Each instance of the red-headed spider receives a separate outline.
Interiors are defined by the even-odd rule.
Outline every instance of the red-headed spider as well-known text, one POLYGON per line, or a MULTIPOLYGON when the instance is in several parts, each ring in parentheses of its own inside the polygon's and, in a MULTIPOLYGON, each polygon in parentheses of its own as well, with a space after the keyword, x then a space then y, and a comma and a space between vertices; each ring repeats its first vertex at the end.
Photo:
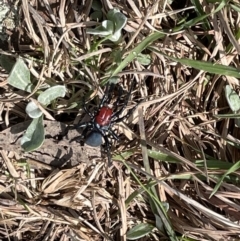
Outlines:
POLYGON ((84 128, 83 133, 82 131, 82 136, 85 140, 86 144, 93 147, 97 147, 103 144, 103 138, 104 140, 105 148, 107 152, 109 164, 111 160, 110 148, 111 150, 111 139, 119 140, 117 135, 112 128, 113 125, 122 121, 130 116, 133 112, 136 109, 137 105, 133 108, 128 111, 124 116, 120 117, 122 113, 127 105, 133 88, 133 83, 132 83, 129 91, 121 107, 120 106, 121 99, 122 95, 122 88, 118 85, 118 95, 117 99, 110 108, 110 102, 112 99, 112 93, 116 85, 114 84, 109 84, 106 86, 105 93, 100 103, 96 114, 91 113, 86 106, 83 107, 85 111, 91 118, 90 122, 85 122, 75 126, 78 130, 80 128, 84 128))

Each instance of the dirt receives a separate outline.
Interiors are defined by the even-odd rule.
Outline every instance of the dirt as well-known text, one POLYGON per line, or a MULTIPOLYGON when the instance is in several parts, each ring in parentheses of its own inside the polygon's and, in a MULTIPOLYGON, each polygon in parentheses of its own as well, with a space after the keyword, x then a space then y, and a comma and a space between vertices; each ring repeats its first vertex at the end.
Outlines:
POLYGON ((31 152, 25 152, 21 147, 20 141, 22 136, 27 128, 31 121, 28 121, 18 124, 6 129, 0 133, 0 150, 11 151, 15 152, 22 158, 30 158, 45 164, 49 164, 50 166, 61 167, 63 166, 68 167, 77 165, 81 162, 90 163, 97 159, 101 158, 101 152, 100 147, 96 148, 91 147, 86 145, 82 146, 75 140, 81 134, 76 130, 69 130, 67 133, 66 125, 60 122, 52 121, 44 121, 45 136, 45 140, 42 146, 38 150, 31 152))

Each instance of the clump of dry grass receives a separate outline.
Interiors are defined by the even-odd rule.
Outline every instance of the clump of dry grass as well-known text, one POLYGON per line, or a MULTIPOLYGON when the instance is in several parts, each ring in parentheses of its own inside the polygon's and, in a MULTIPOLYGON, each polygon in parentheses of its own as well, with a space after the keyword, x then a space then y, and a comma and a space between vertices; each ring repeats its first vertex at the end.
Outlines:
MULTIPOLYGON (((60 84, 67 86, 67 96, 45 110, 49 119, 67 124, 77 123, 85 117, 81 103, 84 96, 90 105, 97 105, 92 100, 103 94, 104 89, 100 84, 109 77, 116 67, 124 61, 131 51, 155 31, 169 32, 146 47, 143 53, 151 56, 151 62, 147 65, 142 65, 138 58, 134 58, 118 75, 123 88, 127 91, 133 79, 138 84, 132 94, 128 109, 140 100, 144 100, 127 123, 122 123, 116 128, 121 136, 120 140, 113 149, 113 162, 110 168, 106 168, 106 159, 99 154, 93 154, 88 162, 76 153, 72 157, 80 158, 76 165, 68 167, 64 166, 57 167, 41 160, 53 158, 46 148, 35 153, 34 160, 24 154, 13 151, 19 137, 13 138, 11 149, 4 145, 0 152, 2 170, 0 178, 0 237, 9 240, 126 240, 132 235, 138 240, 238 240, 240 235, 239 216, 239 173, 238 169, 239 151, 239 131, 231 118, 217 118, 217 114, 230 113, 224 94, 224 87, 227 83, 237 90, 239 86, 239 81, 236 76, 225 74, 223 68, 205 70, 204 61, 235 67, 239 65, 239 3, 232 1, 218 9, 218 5, 201 2, 202 8, 208 15, 199 19, 196 14, 204 16, 199 5, 197 10, 190 4, 181 8, 176 1, 171 5, 161 1, 152 2, 130 1, 124 3, 117 1, 101 1, 103 14, 113 7, 119 8, 129 19, 123 33, 122 42, 117 45, 107 42, 99 43, 99 39, 86 34, 86 28, 95 27, 98 23, 91 19, 92 0, 78 6, 78 1, 29 1, 24 0, 18 3, 20 11, 18 27, 15 32, 9 33, 9 47, 1 51, 2 55, 9 56, 13 59, 21 56, 29 66, 33 79, 37 84, 31 96, 10 87, 6 79, 8 75, 3 69, 1 73, 1 98, 0 107, 2 136, 0 142, 5 143, 7 128, 24 121, 27 117, 24 110, 28 99, 33 96, 45 83, 52 85, 60 84), (140 224, 148 224, 142 227, 143 237, 137 232, 131 234, 127 232, 140 224), (188 17, 187 25, 181 24, 180 20, 188 17), (185 65, 180 59, 188 59, 185 65), (221 178, 228 170, 228 176, 221 178), (197 66, 195 60, 201 61, 197 66), (219 182, 218 190, 214 189, 219 182)), ((60 145, 64 148, 69 145, 53 140, 47 143, 50 150, 60 145)), ((78 152, 78 144, 71 148, 78 152)))

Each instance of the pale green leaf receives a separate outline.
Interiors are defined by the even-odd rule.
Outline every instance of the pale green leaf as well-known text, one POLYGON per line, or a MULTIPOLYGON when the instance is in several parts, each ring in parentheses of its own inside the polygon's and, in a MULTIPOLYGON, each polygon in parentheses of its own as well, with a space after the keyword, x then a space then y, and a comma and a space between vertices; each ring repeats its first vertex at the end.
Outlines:
POLYGON ((238 112, 236 111, 240 110, 240 99, 237 93, 228 85, 225 88, 225 95, 230 108, 233 112, 238 112))
POLYGON ((35 119, 35 118, 39 118, 42 114, 42 112, 35 103, 31 101, 32 102, 29 102, 25 109, 27 114, 32 118, 35 119))
POLYGON ((43 144, 44 140, 44 131, 43 120, 43 116, 40 117, 33 120, 27 129, 25 133, 21 139, 21 147, 27 152, 35 150, 39 148, 43 144))
POLYGON ((114 26, 112 22, 108 20, 106 20, 101 23, 103 24, 93 29, 87 29, 86 32, 88 34, 90 34, 102 36, 107 36, 112 34, 114 30, 114 26))
POLYGON ((143 65, 150 65, 151 63, 151 56, 148 54, 144 54, 140 53, 136 58, 139 63, 143 65))
POLYGON ((33 88, 33 86, 30 80, 30 72, 28 68, 22 59, 18 58, 16 62, 12 69, 8 78, 8 83, 12 86, 19 89, 26 91, 31 93, 31 91, 33 88))
POLYGON ((142 237, 146 236, 148 234, 153 230, 154 226, 152 224, 146 223, 142 223, 140 224, 139 224, 132 228, 127 232, 127 236, 126 234, 128 240, 138 240, 142 237))
POLYGON ((47 106, 54 100, 59 97, 64 97, 66 93, 66 89, 65 86, 62 86, 58 85, 56 86, 50 87, 50 88, 41 93, 38 97, 38 101, 45 106, 47 106))
POLYGON ((112 20, 113 24, 114 22, 115 27, 115 31, 119 31, 123 29, 122 28, 126 25, 127 21, 127 17, 123 14, 121 12, 117 12, 113 15, 113 19, 108 19, 111 20, 112 20))

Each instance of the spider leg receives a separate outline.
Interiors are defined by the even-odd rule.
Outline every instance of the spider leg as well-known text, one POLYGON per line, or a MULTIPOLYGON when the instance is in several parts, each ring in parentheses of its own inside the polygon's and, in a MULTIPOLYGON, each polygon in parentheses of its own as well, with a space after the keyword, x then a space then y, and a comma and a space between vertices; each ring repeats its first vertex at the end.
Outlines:
POLYGON ((118 107, 123 93, 123 90, 121 86, 118 86, 118 96, 117 100, 113 103, 114 108, 115 106, 118 107))
POLYGON ((68 130, 73 129, 77 129, 84 128, 81 135, 73 138, 70 142, 76 141, 80 139, 85 139, 86 137, 86 135, 90 127, 92 127, 92 122, 83 122, 85 123, 81 123, 79 126, 79 124, 71 126, 68 126, 68 130))
POLYGON ((141 102, 140 102, 136 104, 133 108, 129 110, 127 114, 121 117, 111 121, 113 123, 117 123, 121 122, 125 119, 129 118, 129 116, 133 114, 133 113, 141 102))
POLYGON ((82 134, 77 138, 85 139, 87 135, 88 130, 89 132, 90 127, 91 127, 93 126, 92 122, 85 122, 75 125, 74 126, 75 130, 76 129, 84 128, 82 132, 82 134))
POLYGON ((109 93, 111 93, 114 87, 114 84, 110 83, 109 82, 106 86, 105 92, 99 105, 99 108, 103 107, 103 106, 106 101, 109 102, 110 102, 111 98, 112 100, 112 95, 109 95, 109 93))
POLYGON ((110 134, 111 134, 114 139, 118 141, 119 139, 118 135, 110 128, 108 129, 110 130, 108 130, 110 134))
POLYGON ((75 128, 78 129, 85 127, 84 128, 82 132, 81 137, 85 139, 88 131, 89 131, 90 128, 93 128, 93 122, 83 122, 85 123, 81 123, 80 125, 75 125, 75 128))
POLYGON ((71 128, 75 129, 79 129, 84 127, 84 128, 88 127, 93 126, 93 123, 91 122, 84 122, 82 123, 73 125, 71 128))
POLYGON ((107 94, 108 98, 106 99, 106 103, 110 103, 112 99, 112 94, 116 84, 112 83, 109 84, 110 86, 107 94))
MULTIPOLYGON (((111 152, 110 154, 112 144, 111 141, 111 139, 110 141, 107 133, 108 130, 111 134, 111 131, 113 134, 113 132, 110 127, 107 129, 103 129, 97 128, 98 131, 102 136, 104 140, 105 148, 107 153, 108 161, 108 166, 110 166, 111 162, 111 152)), ((117 136, 114 132, 114 136, 116 136, 117 138, 117 136)))
MULTIPOLYGON (((123 111, 127 105, 131 94, 133 87, 133 83, 134 85, 135 81, 132 81, 132 84, 131 84, 129 92, 124 103, 121 108, 112 115, 112 119, 114 119, 114 118, 119 116, 123 111)), ((120 97, 117 99, 120 100, 120 97)))
POLYGON ((82 107, 86 114, 87 113, 91 118, 92 120, 94 118, 94 116, 90 111, 86 105, 85 103, 85 99, 83 96, 82 102, 82 104, 83 102, 82 107))
POLYGON ((89 131, 90 126, 86 126, 82 132, 81 137, 83 137, 85 139, 88 131, 89 131))
POLYGON ((70 130, 83 128, 84 126, 86 128, 88 126, 88 122, 82 122, 84 123, 79 124, 81 125, 77 124, 67 126, 67 132, 70 130))
POLYGON ((94 116, 84 104, 83 108, 84 110, 91 118, 92 120, 94 117, 94 116))
POLYGON ((110 166, 111 162, 111 155, 110 151, 111 147, 111 144, 106 134, 104 133, 102 133, 102 135, 104 139, 106 147, 107 154, 108 160, 108 166, 110 166))

